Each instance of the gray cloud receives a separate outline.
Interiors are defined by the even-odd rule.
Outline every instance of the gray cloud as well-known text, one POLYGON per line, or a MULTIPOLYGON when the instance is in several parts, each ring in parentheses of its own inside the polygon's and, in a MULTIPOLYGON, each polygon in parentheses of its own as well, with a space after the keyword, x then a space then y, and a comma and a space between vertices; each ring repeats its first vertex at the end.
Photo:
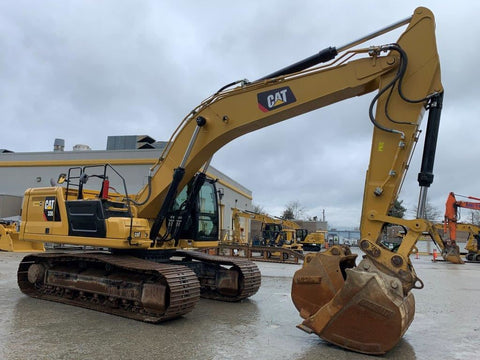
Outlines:
MULTIPOLYGON (((1 2, 0 7, 0 105, 3 129, 0 133, 0 147, 18 151, 43 151, 51 149, 54 137, 66 138, 68 149, 78 143, 88 144, 95 149, 105 149, 107 135, 148 134, 159 140, 167 140, 182 118, 201 101, 226 83, 243 78, 253 80, 308 56, 327 46, 339 46, 410 15, 418 3, 410 0, 381 4, 376 1, 272 1, 212 2, 206 4, 193 1, 162 2, 154 1, 131 2, 127 1, 27 1, 1 2)), ((368 163, 372 128, 367 115, 371 94, 336 104, 247 135, 228 144, 215 155, 213 165, 254 191, 254 200, 274 215, 279 215, 288 201, 299 200, 310 216, 320 216, 323 208, 332 226, 356 226, 359 222, 365 173, 368 163)), ((429 0, 422 3, 435 12, 437 23, 437 41, 442 64, 442 76, 446 92, 434 181, 429 193, 432 204, 441 210, 448 192, 453 191, 470 195, 479 195, 476 185, 477 123, 480 118, 477 53, 479 3, 463 0, 454 3, 429 0)), ((415 208, 418 191, 416 182, 422 146, 420 142, 400 197, 411 211, 415 208)))

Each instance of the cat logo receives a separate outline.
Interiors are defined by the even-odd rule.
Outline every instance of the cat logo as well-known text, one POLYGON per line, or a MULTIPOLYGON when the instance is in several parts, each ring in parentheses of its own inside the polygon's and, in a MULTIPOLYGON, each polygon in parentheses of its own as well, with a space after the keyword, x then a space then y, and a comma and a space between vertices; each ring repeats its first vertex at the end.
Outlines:
POLYGON ((44 219, 47 221, 55 221, 56 219, 55 213, 58 212, 55 205, 56 201, 56 197, 47 197, 45 198, 44 207, 44 219))
POLYGON ((46 198, 45 202, 45 206, 44 209, 47 210, 53 210, 55 205, 55 198, 46 198))
POLYGON ((262 112, 267 112, 278 108, 292 103, 296 101, 296 99, 292 91, 289 87, 283 87, 277 89, 264 92, 257 94, 258 106, 262 112))

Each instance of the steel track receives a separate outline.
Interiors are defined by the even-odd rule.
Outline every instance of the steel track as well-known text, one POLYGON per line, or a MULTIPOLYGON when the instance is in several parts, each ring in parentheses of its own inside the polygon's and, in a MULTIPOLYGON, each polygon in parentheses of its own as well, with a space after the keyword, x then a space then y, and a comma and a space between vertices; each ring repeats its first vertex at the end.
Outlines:
POLYGON ((113 256, 107 253, 50 253, 26 256, 21 262, 17 273, 19 286, 22 292, 32 297, 78 306, 103 312, 152 323, 156 323, 181 316, 193 310, 200 297, 200 285, 195 273, 185 266, 168 264, 161 264, 129 256, 113 256), (54 272, 56 268, 62 269, 60 273, 64 273, 67 268, 67 278, 82 275, 81 273, 68 274, 68 269, 83 268, 87 270, 93 268, 103 268, 108 269, 109 278, 115 278, 116 284, 114 288, 116 295, 106 294, 105 285, 109 280, 100 278, 98 282, 94 281, 88 284, 89 290, 72 288, 72 286, 59 286, 58 281, 53 285, 46 283, 47 275, 43 276, 43 280, 35 281, 29 281, 29 269, 34 263, 54 272), (153 286, 166 287, 164 306, 147 306, 129 296, 122 297, 117 293, 132 293, 130 289, 133 285, 128 282, 133 278, 139 279, 140 286, 144 286, 143 279, 153 286), (118 288, 124 283, 125 289, 118 288), (99 291, 91 290, 97 286, 99 291))
MULTIPOLYGON (((231 294, 227 295, 219 293, 214 287, 202 286, 201 291, 201 297, 211 299, 223 301, 234 302, 247 298, 255 294, 258 290, 261 284, 261 274, 256 264, 247 259, 207 254, 197 251, 180 250, 176 252, 176 256, 182 256, 186 262, 185 265, 190 266, 187 264, 193 260, 199 261, 204 264, 215 270, 217 268, 221 266, 228 266, 238 273, 239 277, 239 285, 236 294, 231 294)), ((201 283, 207 283, 202 281, 202 274, 197 273, 197 275, 200 279, 201 283)))

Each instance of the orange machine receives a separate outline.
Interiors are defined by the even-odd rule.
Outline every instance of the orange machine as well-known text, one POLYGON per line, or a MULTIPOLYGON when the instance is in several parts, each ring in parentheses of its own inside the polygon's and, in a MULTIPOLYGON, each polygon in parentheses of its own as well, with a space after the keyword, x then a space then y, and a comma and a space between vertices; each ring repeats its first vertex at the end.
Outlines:
POLYGON ((458 208, 464 208, 472 210, 480 210, 480 199, 472 196, 461 196, 477 202, 465 201, 458 201, 454 193, 450 192, 446 201, 444 221, 444 233, 448 235, 448 240, 452 246, 458 247, 456 243, 457 235, 457 230, 466 231, 469 233, 469 238, 467 242, 466 250, 468 251, 466 257, 468 261, 480 262, 480 250, 479 246, 480 240, 479 234, 476 230, 478 227, 472 224, 464 224, 458 223, 458 208))

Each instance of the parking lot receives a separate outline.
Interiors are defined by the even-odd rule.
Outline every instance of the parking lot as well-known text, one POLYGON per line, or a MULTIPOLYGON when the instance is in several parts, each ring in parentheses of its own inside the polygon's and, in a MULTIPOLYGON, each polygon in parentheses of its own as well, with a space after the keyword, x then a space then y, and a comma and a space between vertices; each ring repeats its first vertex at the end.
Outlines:
MULTIPOLYGON (((293 274, 300 266, 271 263, 257 263, 262 273, 262 285, 258 293, 241 303, 225 303, 201 299, 194 311, 181 318, 158 325, 152 325, 62 304, 28 298, 19 291, 16 282, 16 268, 23 254, 0 253, 0 350, 0 358, 6 359, 236 359, 374 359, 379 357, 362 355, 344 350, 326 343, 315 335, 309 335, 295 328, 302 321, 290 298, 291 281, 293 274)), ((432 262, 430 255, 412 259, 418 275, 425 282, 425 288, 414 292, 416 300, 416 313, 414 321, 399 344, 383 358, 390 359, 475 359, 480 341, 480 311, 478 307, 478 298, 480 294, 480 264, 455 265, 443 262, 432 262)))

